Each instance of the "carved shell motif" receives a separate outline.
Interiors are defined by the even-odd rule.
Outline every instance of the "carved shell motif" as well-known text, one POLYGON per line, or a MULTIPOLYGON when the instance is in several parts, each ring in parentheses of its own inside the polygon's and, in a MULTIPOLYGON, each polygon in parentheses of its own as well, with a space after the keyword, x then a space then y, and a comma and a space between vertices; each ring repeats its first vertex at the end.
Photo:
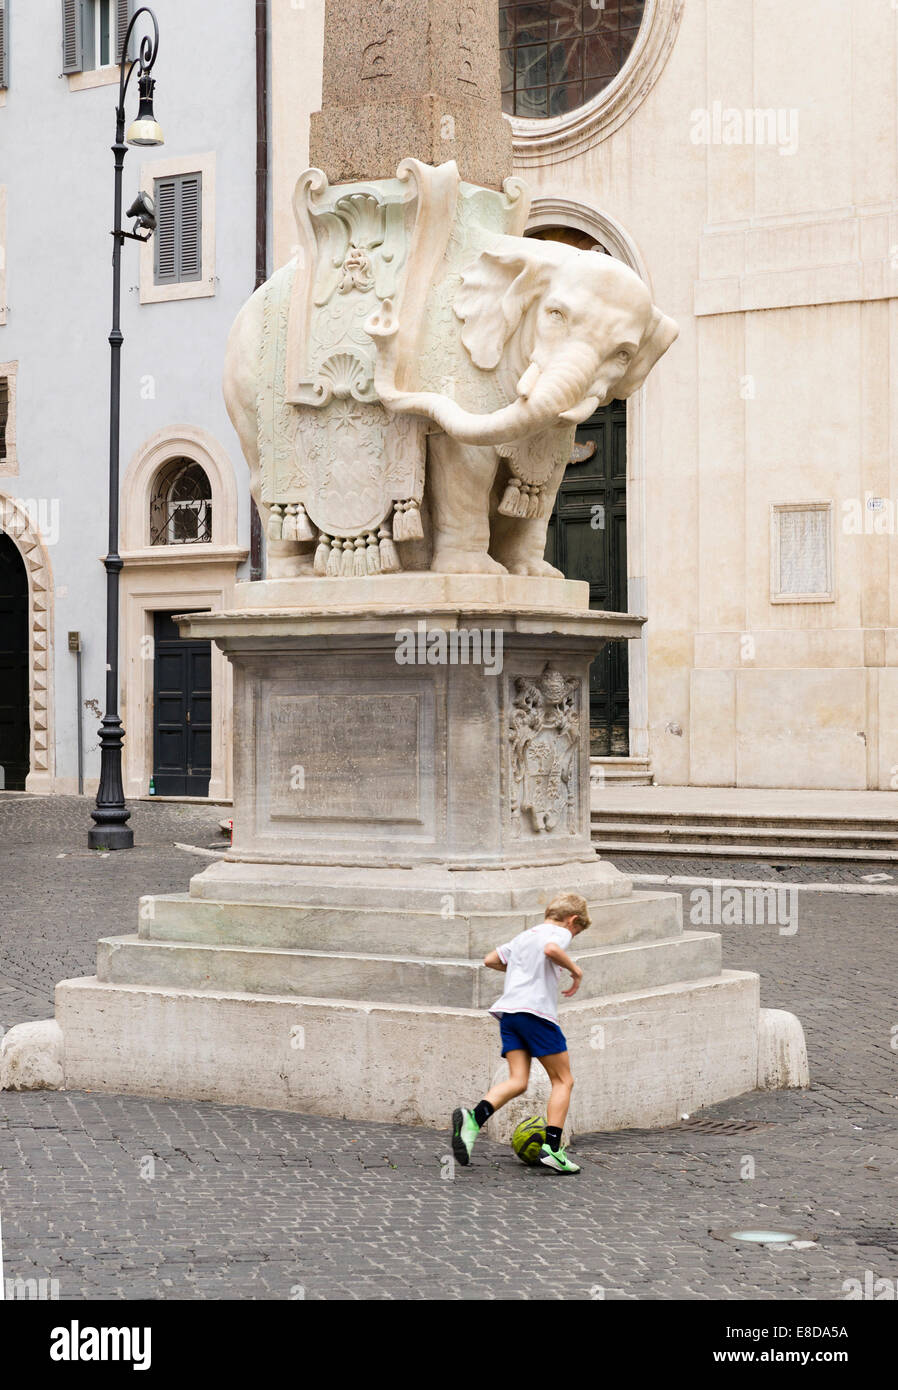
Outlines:
POLYGON ((328 357, 321 365, 318 378, 329 386, 334 397, 344 399, 350 396, 360 401, 372 401, 376 399, 372 380, 373 368, 351 353, 341 352, 328 357))

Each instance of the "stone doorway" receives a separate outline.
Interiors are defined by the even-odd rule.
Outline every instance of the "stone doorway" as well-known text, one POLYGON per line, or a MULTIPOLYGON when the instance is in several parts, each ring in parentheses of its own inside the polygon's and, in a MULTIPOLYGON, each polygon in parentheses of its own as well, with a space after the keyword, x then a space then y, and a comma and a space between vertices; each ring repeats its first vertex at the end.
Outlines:
POLYGON ((153 780, 155 795, 208 797, 212 766, 212 718, 211 641, 183 639, 170 613, 157 613, 154 622, 154 735, 153 780))

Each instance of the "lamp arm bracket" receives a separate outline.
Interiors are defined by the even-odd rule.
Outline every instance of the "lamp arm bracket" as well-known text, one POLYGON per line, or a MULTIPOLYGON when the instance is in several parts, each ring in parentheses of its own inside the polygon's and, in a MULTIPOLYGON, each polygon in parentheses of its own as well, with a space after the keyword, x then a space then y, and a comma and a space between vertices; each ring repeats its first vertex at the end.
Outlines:
POLYGON ((154 11, 147 6, 141 6, 133 14, 123 41, 120 59, 120 77, 119 112, 123 117, 126 92, 134 69, 138 65, 141 74, 148 73, 152 70, 158 53, 159 41, 159 26, 154 11), (141 39, 138 59, 129 63, 126 57, 131 36, 137 21, 144 14, 149 16, 153 26, 153 37, 147 34, 141 39))

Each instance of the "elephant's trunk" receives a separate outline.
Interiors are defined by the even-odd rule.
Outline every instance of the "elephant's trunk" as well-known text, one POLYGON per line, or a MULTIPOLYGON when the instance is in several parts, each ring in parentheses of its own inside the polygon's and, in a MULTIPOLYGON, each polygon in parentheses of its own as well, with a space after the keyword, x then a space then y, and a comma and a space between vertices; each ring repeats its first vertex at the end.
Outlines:
POLYGON ((566 412, 574 412, 589 399, 589 387, 597 369, 596 353, 585 344, 570 344, 555 356, 549 366, 536 374, 529 371, 520 386, 530 388, 512 403, 489 414, 474 414, 463 409, 450 397, 431 392, 402 392, 395 386, 395 329, 378 329, 377 320, 369 320, 368 331, 379 340, 375 383, 378 394, 385 405, 392 410, 425 416, 459 442, 477 445, 509 443, 537 433, 550 426, 570 423, 562 418, 566 412), (531 373, 536 378, 530 386, 531 373))

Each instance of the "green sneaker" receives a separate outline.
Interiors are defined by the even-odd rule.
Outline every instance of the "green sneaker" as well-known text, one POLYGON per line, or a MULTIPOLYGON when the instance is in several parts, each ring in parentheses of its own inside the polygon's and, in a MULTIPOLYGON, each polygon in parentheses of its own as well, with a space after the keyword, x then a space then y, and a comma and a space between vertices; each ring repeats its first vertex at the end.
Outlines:
POLYGON ((541 1148, 540 1163, 553 1171, 566 1174, 573 1174, 580 1172, 580 1167, 568 1159, 563 1148, 554 1151, 545 1143, 541 1148))
POLYGON ((458 1108, 453 1111, 452 1118, 452 1146, 455 1159, 461 1166, 468 1166, 474 1143, 480 1128, 476 1122, 472 1111, 465 1109, 458 1108))

